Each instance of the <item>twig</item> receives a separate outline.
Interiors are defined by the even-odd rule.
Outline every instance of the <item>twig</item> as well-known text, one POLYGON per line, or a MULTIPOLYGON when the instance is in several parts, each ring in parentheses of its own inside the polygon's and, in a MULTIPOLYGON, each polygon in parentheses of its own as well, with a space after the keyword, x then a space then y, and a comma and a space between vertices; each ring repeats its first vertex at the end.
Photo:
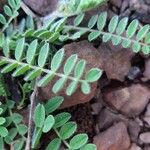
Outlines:
POLYGON ((33 122, 33 118, 32 120, 34 110, 36 103, 37 88, 36 84, 35 82, 35 87, 33 93, 31 94, 30 101, 29 117, 28 126, 28 132, 27 139, 26 143, 25 150, 30 150, 31 146, 32 133, 33 129, 33 124, 32 126, 33 122))

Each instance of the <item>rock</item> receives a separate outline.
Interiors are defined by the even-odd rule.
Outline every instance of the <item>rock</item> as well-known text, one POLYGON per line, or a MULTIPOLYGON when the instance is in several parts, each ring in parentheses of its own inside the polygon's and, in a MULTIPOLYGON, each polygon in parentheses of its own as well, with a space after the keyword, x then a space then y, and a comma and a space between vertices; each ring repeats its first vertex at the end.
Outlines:
POLYGON ((115 123, 122 121, 123 122, 128 126, 128 129, 130 136, 132 142, 137 142, 138 140, 139 133, 141 129, 139 124, 135 121, 130 120, 125 117, 124 116, 120 114, 116 114, 111 111, 107 109, 103 109, 98 116, 97 123, 98 121, 98 126, 100 131, 103 130, 101 131, 105 130, 111 126, 115 123))
POLYGON ((127 130, 126 125, 122 122, 121 122, 111 127, 105 131, 94 137, 94 142, 97 146, 97 150, 125 150, 129 149, 130 145, 130 140, 127 130))
POLYGON ((98 116, 98 120, 97 118, 98 122, 98 125, 100 130, 104 130, 108 128, 114 124, 114 123, 122 121, 127 123, 128 121, 128 119, 123 116, 119 114, 116 114, 111 111, 107 109, 103 109, 98 116))
POLYGON ((98 115, 100 111, 101 111, 103 106, 102 103, 100 103, 96 102, 96 103, 91 104, 92 112, 93 115, 98 115))
POLYGON ((146 113, 145 113, 143 118, 146 123, 150 126, 150 103, 147 107, 146 113))
POLYGON ((125 49, 120 46, 115 46, 115 47, 110 43, 106 43, 108 44, 102 43, 98 49, 100 53, 101 68, 105 71, 108 78, 110 79, 114 79, 122 81, 124 81, 125 76, 127 75, 130 69, 131 65, 131 59, 133 56, 134 55, 132 51, 125 49))
POLYGON ((141 71, 139 67, 134 66, 132 67, 131 67, 127 76, 130 80, 134 80, 135 79, 141 75, 141 71))
POLYGON ((139 137, 142 142, 146 144, 150 144, 150 132, 146 132, 139 135, 141 136, 139 137))
MULTIPOLYGON (((80 89, 80 87, 78 87, 75 93, 71 96, 66 96, 65 90, 68 83, 66 85, 61 91, 56 94, 53 94, 52 89, 53 84, 57 81, 58 78, 56 78, 45 87, 43 88, 39 88, 38 92, 39 94, 39 98, 43 100, 44 99, 49 99, 49 98, 54 96, 59 95, 63 96, 65 99, 64 104, 63 102, 62 108, 73 106, 78 104, 87 102, 91 100, 94 96, 97 88, 97 83, 95 83, 91 84, 91 93, 87 95, 83 94, 80 89)), ((66 59, 67 58, 72 54, 78 54, 79 59, 85 59, 87 62, 87 66, 85 71, 86 71, 94 67, 96 67, 100 68, 100 61, 99 63, 100 56, 97 50, 87 41, 82 41, 80 42, 75 42, 64 46, 66 59)), ((63 64, 62 66, 58 72, 62 72, 63 68, 63 64)))
POLYGON ((150 116, 150 104, 148 104, 147 109, 145 115, 146 116, 150 116))
POLYGON ((130 146, 132 147, 128 150, 143 150, 141 148, 134 143, 130 146))
POLYGON ((43 16, 48 14, 55 10, 57 6, 58 0, 23 0, 26 5, 38 14, 43 16))
POLYGON ((144 77, 146 77, 149 81, 150 79, 150 60, 149 58, 146 62, 145 66, 144 77))
POLYGON ((135 121, 132 121, 132 120, 128 122, 128 129, 131 141, 136 143, 138 141, 138 137, 141 129, 139 124, 135 121))
POLYGON ((146 4, 150 5, 150 1, 148 0, 144 0, 146 4))
POLYGON ((114 5, 116 7, 120 8, 122 4, 122 0, 116 0, 118 1, 114 0, 110 0, 108 1, 112 4, 110 5, 114 5))
POLYGON ((146 146, 145 145, 144 150, 150 150, 150 146, 146 146))
POLYGON ((103 95, 104 101, 106 101, 109 105, 113 107, 124 114, 130 117, 133 117, 139 115, 145 108, 149 101, 150 97, 150 90, 146 87, 142 85, 138 84, 134 84, 129 87, 120 88, 114 89, 114 88, 109 90, 109 92, 107 88, 107 91, 103 91, 103 95))
POLYGON ((0 3, 0 12, 4 11, 3 10, 4 3, 5 5, 7 1, 8 0, 1 0, 0 3))
POLYGON ((148 127, 150 127, 150 116, 146 116, 142 119, 147 123, 148 127))
POLYGON ((142 120, 138 117, 136 118, 135 119, 135 120, 139 125, 141 127, 145 126, 144 125, 142 120))

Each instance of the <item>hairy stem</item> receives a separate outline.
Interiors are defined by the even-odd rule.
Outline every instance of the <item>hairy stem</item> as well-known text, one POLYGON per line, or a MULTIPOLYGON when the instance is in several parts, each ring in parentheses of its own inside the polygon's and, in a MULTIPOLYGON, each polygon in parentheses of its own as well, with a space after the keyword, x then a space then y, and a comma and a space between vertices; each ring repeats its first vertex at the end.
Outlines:
POLYGON ((0 55, 0 60, 3 61, 3 60, 10 63, 17 63, 19 67, 20 66, 23 66, 28 65, 30 69, 36 70, 40 70, 45 73, 48 74, 52 74, 59 77, 69 79, 73 81, 84 82, 84 80, 80 79, 70 76, 66 75, 62 73, 58 73, 54 71, 42 68, 41 68, 37 66, 33 66, 26 63, 20 62, 19 62, 16 60, 15 60, 1 56, 0 55))
POLYGON ((33 117, 32 119, 34 110, 36 104, 36 100, 37 88, 36 83, 35 86, 33 93, 31 94, 30 101, 30 106, 29 115, 28 128, 28 132, 27 139, 26 143, 25 150, 30 150, 31 148, 31 141, 32 137, 33 125, 33 117))
POLYGON ((58 131, 55 127, 54 130, 58 137, 61 139, 68 149, 71 149, 70 145, 66 142, 68 141, 63 140, 58 131))
MULTIPOLYGON (((4 25, 2 29, 2 33, 7 29, 9 25, 16 16, 14 15, 12 16, 11 16, 6 24, 4 25)), ((15 11, 12 13, 16 14, 17 12, 17 10, 13 10, 15 11)))
MULTIPOLYGON (((130 39, 128 38, 120 35, 114 34, 116 33, 111 33, 103 31, 100 31, 95 29, 91 29, 87 27, 78 27, 71 25, 68 25, 64 26, 64 29, 71 30, 83 31, 88 32, 100 32, 102 36, 103 35, 108 33, 112 35, 110 36, 117 37, 118 37, 122 39, 123 40, 128 40, 130 39)), ((149 46, 150 48, 150 45, 147 44, 142 42, 138 41, 139 44, 143 46, 149 46)), ((130 40, 132 43, 137 43, 137 40, 131 39, 130 40)))

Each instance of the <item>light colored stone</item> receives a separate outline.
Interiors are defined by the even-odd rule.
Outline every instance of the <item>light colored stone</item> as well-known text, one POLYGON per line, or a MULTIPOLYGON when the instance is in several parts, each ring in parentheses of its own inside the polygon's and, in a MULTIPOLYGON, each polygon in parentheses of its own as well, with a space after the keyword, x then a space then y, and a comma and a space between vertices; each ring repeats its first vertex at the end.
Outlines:
POLYGON ((142 150, 141 147, 137 146, 134 142, 129 150, 142 150))
POLYGON ((127 130, 126 125, 122 122, 121 122, 111 127, 105 131, 94 137, 94 142, 97 146, 97 150, 125 150, 129 149, 130 145, 130 140, 127 130))
POLYGON ((146 87, 142 85, 138 84, 134 84, 129 87, 120 88, 114 89, 114 88, 103 92, 104 101, 105 101, 111 106, 118 110, 124 114, 131 117, 137 116, 144 110, 150 99, 150 90, 146 87))
POLYGON ((143 143, 148 144, 150 144, 150 132, 146 132, 141 134, 140 135, 140 139, 143 143))

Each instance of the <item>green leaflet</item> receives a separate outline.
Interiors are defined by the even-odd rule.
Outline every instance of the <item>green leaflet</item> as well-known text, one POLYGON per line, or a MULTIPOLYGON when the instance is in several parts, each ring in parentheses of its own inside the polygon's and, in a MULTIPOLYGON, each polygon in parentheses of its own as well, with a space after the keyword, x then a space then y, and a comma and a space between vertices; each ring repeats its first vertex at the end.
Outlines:
POLYGON ((35 110, 33 118, 35 125, 40 128, 43 126, 45 119, 45 109, 43 105, 42 104, 38 104, 35 110))
POLYGON ((45 43, 42 47, 39 54, 38 59, 38 65, 42 68, 43 68, 46 62, 47 58, 49 54, 49 44, 47 43, 45 43))
POLYGON ((34 70, 28 73, 27 76, 25 76, 24 80, 27 81, 29 81, 30 79, 30 81, 34 79, 40 75, 42 71, 39 69, 35 70, 34 70))
POLYGON ((11 9, 8 5, 5 5, 4 8, 5 15, 6 13, 8 16, 12 16, 13 14, 12 10, 11 9))
POLYGON ((24 139, 20 139, 19 141, 18 139, 14 145, 14 149, 17 150, 22 150, 23 147, 25 143, 24 139))
POLYGON ((98 15, 93 15, 95 16, 92 16, 88 23, 88 28, 93 28, 96 24, 98 19, 98 15))
POLYGON ((6 137, 8 133, 8 131, 5 127, 1 126, 0 127, 0 137, 6 137))
POLYGON ((75 135, 70 141, 70 145, 73 150, 79 149, 80 148, 84 146, 88 141, 88 136, 85 134, 77 134, 79 135, 75 135))
POLYGON ((27 133, 28 129, 28 127, 27 126, 23 124, 19 124, 17 129, 20 135, 25 135, 27 133))
POLYGON ((57 71, 59 68, 63 60, 64 56, 64 49, 62 49, 58 51, 54 56, 51 63, 51 70, 53 71, 57 71))
POLYGON ((58 128, 62 126, 68 122, 70 120, 71 116, 69 113, 65 112, 61 113, 55 116, 55 121, 54 128, 58 128))
POLYGON ((76 26, 80 25, 80 24, 84 18, 84 14, 81 14, 77 16, 74 21, 74 25, 76 26))
POLYGON ((108 30, 110 33, 116 32, 115 31, 118 24, 119 17, 117 16, 113 16, 115 17, 112 17, 109 23, 108 30))
POLYGON ((69 85, 66 90, 66 94, 69 96, 71 96, 75 91, 77 89, 78 81, 72 81, 69 85))
POLYGON ((86 61, 85 60, 82 60, 78 61, 78 62, 75 67, 74 72, 74 76, 78 78, 81 78, 82 74, 83 75, 85 68, 86 65, 86 61))
POLYGON ((128 38, 134 37, 133 36, 137 30, 138 25, 138 21, 137 20, 133 20, 130 24, 127 29, 127 32, 126 33, 128 38))
POLYGON ((65 75, 69 75, 73 69, 77 61, 78 56, 75 54, 73 55, 72 55, 67 59, 65 64, 64 67, 64 73, 65 75))
POLYGON ((35 57, 37 47, 38 43, 37 40, 35 40, 31 42, 28 48, 27 52, 27 56, 26 57, 27 63, 32 64, 35 57))
POLYGON ((57 80, 52 89, 52 90, 54 93, 58 93, 63 87, 66 82, 67 79, 65 78, 59 78, 61 79, 57 80))
POLYGON ((45 106, 46 114, 49 114, 53 112, 60 107, 60 106, 64 100, 64 98, 60 96, 55 96, 57 97, 54 97, 49 100, 48 101, 45 106))
POLYGON ((125 33, 125 30, 127 26, 128 21, 128 17, 126 17, 120 20, 116 29, 116 33, 119 35, 121 35, 124 31, 125 33))
POLYGON ((82 82, 81 87, 82 92, 85 94, 89 94, 91 92, 91 88, 88 82, 82 82))
POLYGON ((0 117, 0 125, 3 125, 6 121, 6 119, 2 117, 0 117))
POLYGON ((6 24, 6 19, 1 13, 0 15, 0 23, 5 24, 6 24))
POLYGON ((143 39, 145 37, 148 32, 150 28, 150 26, 148 25, 146 25, 142 27, 141 28, 137 34, 136 39, 139 41, 143 39))
POLYGON ((88 37, 88 40, 91 41, 95 40, 96 39, 100 36, 101 32, 97 31, 93 32, 91 32, 88 37))
POLYGON ((97 149, 96 145, 92 144, 87 144, 80 149, 81 150, 97 150, 97 149))
POLYGON ((18 39, 16 48, 15 53, 15 57, 17 61, 20 61, 22 57, 24 48, 25 39, 23 38, 19 39, 19 41, 18 39))
POLYGON ((51 115, 47 116, 47 118, 45 120, 44 125, 42 131, 45 133, 49 132, 53 126, 55 122, 54 117, 51 115))
POLYGON ((59 150, 61 145, 61 140, 58 138, 56 138, 52 140, 48 145, 46 149, 47 150, 59 150))
POLYGON ((98 18, 97 25, 97 27, 99 31, 103 30, 103 29, 105 26, 107 17, 107 13, 105 12, 104 12, 100 14, 98 18))
POLYGON ((77 128, 77 126, 75 122, 69 122, 67 123, 61 127, 60 131, 59 132, 60 135, 63 140, 65 140, 71 137, 75 132, 77 128))
POLYGON ((21 66, 17 68, 15 72, 13 72, 12 76, 15 77, 19 76, 23 74, 31 68, 27 65, 23 65, 25 66, 21 66))
POLYGON ((41 78, 37 84, 39 87, 43 87, 47 85, 55 76, 53 72, 50 73, 46 75, 42 78, 41 78))
POLYGON ((11 71, 17 67, 19 65, 16 63, 11 63, 13 64, 9 64, 1 70, 1 73, 7 73, 11 71))
POLYGON ((99 79, 102 74, 103 73, 99 70, 101 69, 91 69, 86 75, 85 77, 86 81, 90 82, 94 82, 99 79))

